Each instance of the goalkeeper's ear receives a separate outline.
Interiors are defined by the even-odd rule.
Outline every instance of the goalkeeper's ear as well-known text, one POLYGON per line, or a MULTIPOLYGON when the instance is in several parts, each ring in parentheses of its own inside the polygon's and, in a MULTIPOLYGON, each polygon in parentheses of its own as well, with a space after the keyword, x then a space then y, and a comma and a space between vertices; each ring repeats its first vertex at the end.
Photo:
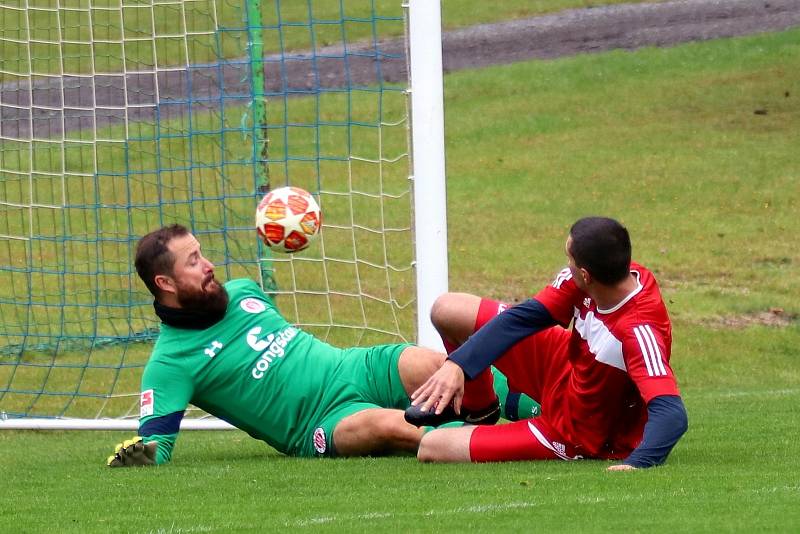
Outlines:
POLYGON ((110 467, 123 467, 138 466, 155 465, 156 452, 158 443, 155 441, 145 443, 141 437, 137 436, 135 438, 116 445, 114 454, 108 457, 107 464, 110 467))

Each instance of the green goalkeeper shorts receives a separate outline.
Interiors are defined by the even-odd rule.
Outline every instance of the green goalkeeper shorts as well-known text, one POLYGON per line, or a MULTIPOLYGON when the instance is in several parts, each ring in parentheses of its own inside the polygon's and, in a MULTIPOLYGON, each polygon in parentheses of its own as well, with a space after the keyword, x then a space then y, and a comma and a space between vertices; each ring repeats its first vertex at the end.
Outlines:
POLYGON ((337 424, 346 417, 366 409, 381 408, 404 409, 410 405, 410 401, 401 381, 398 364, 401 353, 410 344, 393 344, 361 348, 347 349, 345 358, 323 393, 321 403, 322 409, 313 424, 307 429, 306 436, 294 455, 304 457, 322 456, 329 457, 337 456, 333 441, 333 433, 337 424))

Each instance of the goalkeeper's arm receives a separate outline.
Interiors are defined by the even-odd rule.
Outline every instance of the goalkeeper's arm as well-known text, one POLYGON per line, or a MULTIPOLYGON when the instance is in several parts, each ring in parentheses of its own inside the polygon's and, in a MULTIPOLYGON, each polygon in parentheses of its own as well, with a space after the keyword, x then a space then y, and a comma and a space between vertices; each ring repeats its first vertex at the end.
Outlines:
POLYGON ((139 432, 140 436, 117 445, 114 454, 108 458, 107 465, 111 467, 143 466, 166 463, 170 461, 173 447, 177 438, 184 412, 180 411, 164 416, 150 418, 140 425, 139 432))

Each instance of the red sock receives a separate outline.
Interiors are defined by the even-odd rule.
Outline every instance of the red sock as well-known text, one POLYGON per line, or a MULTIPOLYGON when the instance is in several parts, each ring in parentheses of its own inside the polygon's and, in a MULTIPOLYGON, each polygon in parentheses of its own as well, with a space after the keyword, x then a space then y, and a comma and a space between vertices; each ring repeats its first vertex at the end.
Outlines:
POLYGON ((493 388, 493 376, 490 369, 486 369, 472 380, 465 380, 465 392, 462 401, 462 407, 467 410, 473 411, 485 408, 498 398, 493 388))
MULTIPOLYGON (((462 407, 467 410, 473 411, 482 409, 490 405, 497 397, 493 387, 493 376, 490 369, 486 369, 474 379, 465 381, 465 392, 462 401, 462 407)), ((448 355, 457 349, 460 345, 456 344, 445 339, 442 339, 444 347, 448 355)))

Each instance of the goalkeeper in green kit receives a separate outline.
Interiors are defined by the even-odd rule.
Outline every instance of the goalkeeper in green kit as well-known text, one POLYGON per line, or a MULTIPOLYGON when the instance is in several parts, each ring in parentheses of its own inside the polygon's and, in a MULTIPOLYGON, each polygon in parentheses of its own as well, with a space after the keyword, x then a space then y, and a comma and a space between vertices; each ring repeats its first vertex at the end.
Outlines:
MULTIPOLYGON (((280 314, 271 298, 249 279, 232 280, 222 286, 214 277, 214 265, 202 255, 200 243, 184 226, 171 225, 149 233, 137 245, 135 264, 138 273, 155 298, 154 309, 162 322, 160 335, 142 375, 139 436, 120 445, 107 462, 111 467, 162 464, 170 460, 185 409, 190 403, 224 420, 283 453, 294 456, 355 456, 415 452, 426 429, 406 423, 403 410, 410 405, 409 395, 442 365, 445 355, 406 343, 342 349, 334 347, 291 325, 280 314)), ((499 380, 498 392, 507 418, 530 417, 537 414, 538 405, 529 398, 503 390, 504 381, 499 380)), ((502 415, 499 400, 481 410, 461 414, 468 422, 492 424, 502 415)))

